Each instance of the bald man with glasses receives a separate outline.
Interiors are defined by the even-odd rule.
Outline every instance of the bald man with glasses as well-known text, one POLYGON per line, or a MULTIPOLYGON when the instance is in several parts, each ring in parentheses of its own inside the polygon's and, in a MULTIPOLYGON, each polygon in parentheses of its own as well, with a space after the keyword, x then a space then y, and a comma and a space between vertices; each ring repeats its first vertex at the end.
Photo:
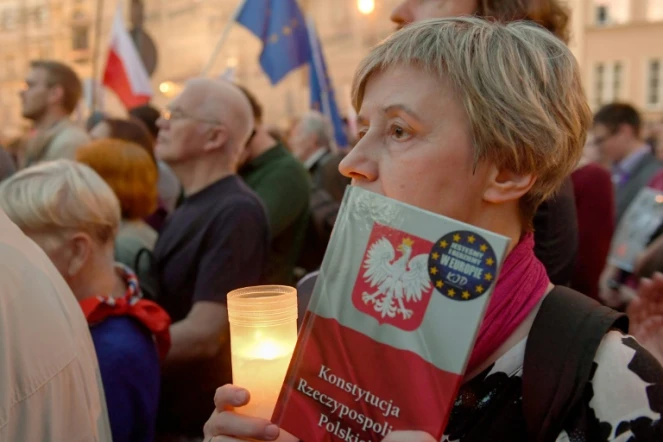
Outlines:
POLYGON ((156 156, 168 164, 182 183, 186 197, 183 203, 168 219, 154 250, 155 270, 159 283, 158 302, 167 310, 173 321, 171 329, 172 345, 164 368, 158 425, 159 441, 177 441, 194 439, 202 435, 202 427, 215 406, 210 401, 217 386, 231 380, 229 337, 226 294, 236 288, 259 284, 262 280, 269 243, 269 232, 266 211, 259 198, 236 174, 240 153, 251 135, 254 125, 250 104, 240 91, 230 83, 207 79, 196 79, 189 82, 181 94, 171 103, 158 121, 159 131, 155 150, 156 156))

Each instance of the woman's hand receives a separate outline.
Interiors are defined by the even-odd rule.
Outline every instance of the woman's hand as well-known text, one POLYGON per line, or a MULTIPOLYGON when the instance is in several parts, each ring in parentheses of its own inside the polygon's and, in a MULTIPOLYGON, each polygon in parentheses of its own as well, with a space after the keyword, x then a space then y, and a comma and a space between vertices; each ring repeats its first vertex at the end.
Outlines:
MULTIPOLYGON (((247 390, 231 385, 225 385, 217 389, 214 400, 216 408, 212 415, 204 427, 205 442, 235 442, 245 440, 250 440, 288 442, 296 442, 297 438, 279 428, 268 420, 241 415, 234 412, 234 407, 240 407, 249 403, 250 396, 247 390)), ((398 431, 390 433, 382 442, 436 442, 434 438, 427 433, 419 432, 398 431)))
POLYGON ((229 442, 245 440, 292 442, 298 441, 295 437, 281 430, 269 421, 264 419, 246 416, 234 412, 234 407, 241 407, 249 403, 250 396, 247 390, 231 385, 225 385, 217 389, 214 400, 216 408, 204 427, 205 442, 229 442))
POLYGON ((663 365, 663 274, 659 273, 655 273, 651 279, 642 279, 639 286, 637 296, 631 302, 627 310, 630 322, 629 331, 638 341, 647 350, 663 365))
POLYGON ((437 442, 432 436, 426 433, 422 432, 398 431, 394 431, 387 435, 381 442, 437 442))

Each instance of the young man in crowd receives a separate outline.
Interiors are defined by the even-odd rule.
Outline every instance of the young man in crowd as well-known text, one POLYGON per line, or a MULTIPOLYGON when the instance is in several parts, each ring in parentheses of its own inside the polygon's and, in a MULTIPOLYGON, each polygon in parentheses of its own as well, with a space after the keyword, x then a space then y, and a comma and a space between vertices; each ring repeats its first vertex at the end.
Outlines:
POLYGON ((170 105, 159 121, 159 133, 155 151, 158 157, 169 164, 183 185, 186 199, 167 221, 154 250, 159 286, 158 302, 166 309, 174 322, 171 328, 172 346, 165 363, 158 424, 159 440, 178 440, 182 437, 199 437, 205 421, 213 409, 209 399, 218 385, 231 379, 228 316, 225 296, 233 289, 259 284, 263 275, 269 244, 268 222, 265 210, 257 195, 246 186, 236 173, 240 154, 247 142, 254 126, 250 104, 239 90, 230 83, 207 79, 195 79, 188 82, 182 93, 170 105))
POLYGON ((612 177, 615 188, 616 218, 618 223, 625 213, 629 205, 633 201, 640 190, 646 186, 662 165, 652 152, 651 147, 647 145, 641 137, 642 121, 639 112, 631 105, 619 103, 614 103, 605 106, 598 111, 594 117, 594 125, 593 129, 594 141, 603 156, 612 163, 612 177))
POLYGON ((68 159, 74 159, 77 148, 88 142, 89 138, 85 131, 74 124, 69 118, 77 106, 82 94, 82 86, 80 80, 74 71, 66 65, 56 61, 39 60, 31 62, 31 68, 25 81, 25 85, 20 94, 23 117, 34 122, 34 133, 27 142, 24 149, 19 155, 19 167, 26 167, 39 162, 63 158, 68 159))

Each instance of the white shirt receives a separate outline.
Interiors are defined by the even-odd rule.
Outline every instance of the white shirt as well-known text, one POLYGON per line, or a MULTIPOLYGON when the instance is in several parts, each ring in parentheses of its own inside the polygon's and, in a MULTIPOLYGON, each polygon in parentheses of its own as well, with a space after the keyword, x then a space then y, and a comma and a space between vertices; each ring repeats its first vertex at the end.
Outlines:
POLYGON ((310 170, 323 156, 329 152, 330 151, 326 148, 320 148, 310 156, 304 163, 306 169, 310 170))
POLYGON ((112 438, 97 359, 87 322, 74 296, 63 279, 42 250, 22 233, 0 209, 0 442, 111 442, 112 438))

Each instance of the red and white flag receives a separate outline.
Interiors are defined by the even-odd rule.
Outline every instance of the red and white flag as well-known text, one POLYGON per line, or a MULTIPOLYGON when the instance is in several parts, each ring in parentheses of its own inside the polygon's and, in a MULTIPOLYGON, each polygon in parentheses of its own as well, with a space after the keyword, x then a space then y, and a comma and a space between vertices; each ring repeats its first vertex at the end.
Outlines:
POLYGON ((103 84, 114 91, 127 109, 148 103, 153 95, 152 87, 149 76, 145 68, 137 50, 125 26, 122 16, 122 10, 118 6, 113 22, 108 57, 103 79, 103 84))

